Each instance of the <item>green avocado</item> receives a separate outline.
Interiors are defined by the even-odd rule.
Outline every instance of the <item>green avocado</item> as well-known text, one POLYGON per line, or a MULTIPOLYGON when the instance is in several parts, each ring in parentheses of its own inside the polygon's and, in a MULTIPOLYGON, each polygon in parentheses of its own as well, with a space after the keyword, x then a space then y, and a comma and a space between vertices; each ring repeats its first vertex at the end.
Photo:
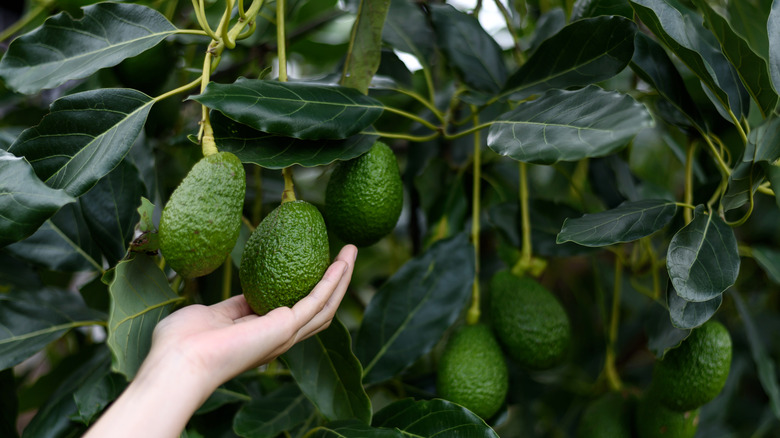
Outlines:
POLYGON ((491 308, 493 323, 499 340, 504 346, 511 357, 522 365, 531 369, 548 369, 558 364, 563 360, 570 343, 571 332, 569 318, 561 304, 551 292, 531 278, 515 276, 508 271, 500 271, 491 278, 491 308))
POLYGON ((160 248, 168 266, 184 277, 196 277, 206 275, 220 266, 236 244, 240 230, 246 183, 243 165, 236 156, 228 152, 221 152, 203 158, 196 163, 172 194, 162 212, 159 229, 160 248))
POLYGON ((712 320, 693 330, 680 346, 668 352, 663 359, 657 362, 654 371, 652 385, 662 403, 671 409, 678 411, 687 411, 698 408, 716 397, 724 386, 729 373, 732 355, 732 343, 728 330, 719 322, 712 320))
POLYGON ((577 430, 577 438, 631 438, 632 434, 631 432, 632 428, 631 420, 632 414, 632 404, 630 399, 622 394, 616 393, 608 393, 595 400, 588 405, 583 412, 577 430))
POLYGON ((384 143, 376 142, 368 152, 361 156, 338 164, 332 173, 326 191, 326 204, 325 211, 329 229, 344 241, 359 246, 367 246, 375 243, 393 230, 399 218, 403 204, 403 187, 396 158, 392 150, 384 143))
POLYGON ((277 307, 292 307, 295 303, 308 294, 321 279, 329 264, 329 246, 326 227, 322 216, 316 207, 305 201, 286 201, 276 208, 263 219, 257 228, 250 236, 245 246, 239 270, 239 276, 244 295, 251 308, 258 314, 262 315, 277 307))
POLYGON ((681 412, 667 408, 651 390, 639 403, 636 412, 636 430, 639 438, 692 438, 695 436, 699 421, 699 409, 681 412))
POLYGON ((440 397, 465 407, 482 418, 487 419, 494 415, 503 404, 508 390, 508 369, 501 349, 490 328, 483 324, 465 326, 449 339, 439 364, 437 376, 437 389, 440 397))

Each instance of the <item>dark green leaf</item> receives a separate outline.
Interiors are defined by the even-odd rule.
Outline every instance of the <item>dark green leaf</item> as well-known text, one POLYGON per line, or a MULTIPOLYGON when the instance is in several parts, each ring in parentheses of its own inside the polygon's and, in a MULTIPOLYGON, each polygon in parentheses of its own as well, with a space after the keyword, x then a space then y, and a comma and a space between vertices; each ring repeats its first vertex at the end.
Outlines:
POLYGON ((36 289, 42 287, 43 283, 38 271, 30 264, 18 259, 5 250, 0 250, 0 290, 6 291, 14 289, 36 289))
POLYGON ((521 68, 506 81, 503 95, 520 100, 532 95, 541 93, 553 88, 564 88, 587 85, 609 79, 624 69, 632 57, 636 27, 634 23, 622 17, 601 16, 577 21, 570 24, 553 36, 545 40, 521 68))
POLYGON ((114 270, 114 277, 109 286, 109 292, 111 296, 111 310, 108 322, 108 338, 107 343, 112 352, 112 369, 126 376, 129 380, 133 378, 150 347, 152 333, 157 323, 168 314, 173 306, 183 300, 170 287, 164 274, 151 257, 137 254, 133 258, 120 262, 114 270))
POLYGON ((242 406, 233 419, 233 429, 239 436, 249 438, 274 438, 284 431, 288 431, 303 422, 314 412, 314 408, 296 385, 290 384, 282 387, 266 396, 254 400, 242 406))
POLYGON ((672 219, 676 212, 676 203, 662 200, 645 200, 633 202, 625 202, 613 209, 593 214, 587 214, 580 218, 566 220, 557 239, 558 244, 570 241, 586 246, 605 246, 625 242, 630 242, 652 234, 666 226, 672 219))
POLYGON ((737 309, 745 327, 747 338, 753 358, 758 370, 758 378, 764 390, 770 401, 772 412, 777 419, 780 419, 780 385, 778 382, 776 363, 767 352, 761 338, 760 332, 748 310, 742 298, 738 292, 734 291, 731 295, 734 299, 737 309))
POLYGON ((565 27, 567 22, 566 12, 560 8, 555 8, 541 15, 536 23, 533 36, 529 45, 530 53, 538 49, 542 42, 555 35, 565 27))
POLYGON ((241 161, 252 163, 271 169, 281 169, 296 164, 306 167, 312 167, 329 164, 337 160, 347 160, 361 155, 369 150, 378 137, 373 135, 357 135, 341 140, 304 140, 261 132, 230 119, 218 112, 212 112, 211 120, 214 130, 215 141, 220 145, 220 150, 234 153, 241 161))
POLYGON ((750 162, 741 161, 734 168, 729 176, 728 183, 728 188, 721 201, 724 211, 729 211, 740 207, 749 201, 763 180, 764 173, 761 166, 757 166, 750 162))
POLYGON ((720 113, 728 120, 733 122, 726 111, 731 111, 738 118, 747 114, 749 106, 747 92, 742 85, 736 72, 722 53, 712 34, 703 27, 701 16, 681 4, 676 0, 631 0, 632 7, 637 15, 661 42, 665 46, 671 50, 705 85, 705 91, 714 101, 720 113))
POLYGON ((672 324, 679 329, 693 329, 707 322, 715 313, 719 308, 722 303, 722 294, 717 295, 713 298, 707 301, 697 302, 686 301, 678 295, 670 283, 667 288, 667 302, 669 309, 669 314, 672 324))
POLYGON ((582 18, 594 17, 601 15, 613 15, 622 16, 631 19, 633 18, 633 11, 627 0, 577 0, 573 7, 570 19, 572 22, 582 18))
MULTIPOLYGON (((10 438, 16 438, 19 436, 17 432, 18 401, 16 391, 10 390, 0 391, 0 435, 10 438)), ((16 388, 16 383, 13 369, 0 370, 0 387, 7 388, 16 388)))
POLYGON ((31 235, 50 217, 64 205, 76 200, 62 190, 51 189, 38 179, 29 163, 22 158, 17 157, 10 153, 0 150, 0 173, 3 177, 0 181, 0 247, 23 239, 31 235))
POLYGON ((362 385, 363 368, 353 353, 351 338, 346 328, 338 319, 334 319, 329 328, 297 344, 282 356, 301 390, 326 418, 332 421, 338 420, 357 419, 369 424, 371 419, 371 402, 362 385))
POLYGON ((737 208, 748 202, 759 186, 764 180, 766 166, 759 164, 768 164, 780 159, 780 119, 774 116, 767 119, 757 127, 750 132, 742 159, 734 168, 729 176, 728 189, 721 202, 726 211, 737 208))
POLYGON ((416 4, 409 0, 392 0, 382 34, 383 40, 395 49, 414 55, 421 64, 425 66, 429 65, 434 54, 435 37, 432 30, 428 24, 426 16, 416 4))
POLYGON ((134 229, 139 220, 137 209, 141 202, 141 197, 145 195, 145 187, 138 174, 136 167, 127 160, 123 160, 120 165, 99 181, 97 185, 79 199, 86 223, 93 237, 107 259, 110 266, 114 265, 125 256, 130 242, 133 237, 134 229))
POLYGON ((652 120, 646 108, 630 96, 604 90, 594 85, 575 91, 551 90, 535 100, 519 104, 515 109, 498 117, 490 128, 487 140, 488 146, 496 152, 520 161, 543 164, 551 164, 561 161, 575 161, 583 158, 604 156, 622 149, 642 129, 652 125, 652 120))
POLYGON ((775 90, 780 90, 780 40, 775 36, 780 35, 780 2, 776 1, 773 1, 767 24, 767 33, 772 36, 768 42, 769 53, 768 54, 770 76, 772 80, 775 90))
POLYGON ((362 422, 355 420, 345 420, 330 423, 324 426, 317 427, 305 435, 308 438, 405 438, 409 436, 397 430, 382 428, 373 428, 362 422))
POLYGON ((91 424, 107 406, 121 394, 127 385, 127 381, 122 376, 110 372, 110 366, 106 361, 105 368, 89 376, 82 385, 72 394, 77 408, 77 413, 73 418, 87 425, 91 424))
POLYGON ((410 399, 405 399, 393 403, 376 413, 373 425, 377 427, 394 428, 400 430, 405 436, 418 437, 455 436, 465 438, 498 438, 497 434, 478 416, 465 408, 445 400, 438 399, 417 401, 410 399))
POLYGON ((742 161, 755 163, 764 162, 768 162, 772 163, 780 159, 780 118, 776 117, 771 117, 750 132, 742 161))
POLYGON ((350 45, 344 67, 341 85, 357 89, 366 94, 372 78, 379 66, 381 58, 382 32, 390 4, 390 0, 373 1, 369 0, 361 0, 359 10, 353 27, 350 45))
POLYGON ((0 75, 9 87, 18 92, 29 94, 58 86, 69 80, 87 77, 101 68, 113 66, 154 46, 177 30, 163 15, 152 9, 141 5, 106 2, 84 8, 84 17, 76 20, 64 13, 49 18, 42 27, 14 40, 0 63, 0 75))
POLYGON ((105 315, 86 307, 80 296, 69 291, 51 288, 42 288, 33 290, 18 290, 7 293, 0 294, 0 356, 0 370, 16 365, 32 355, 73 328, 97 324, 105 319, 105 315))
POLYGON ((507 76, 507 71, 501 49, 495 41, 481 26, 476 17, 459 11, 450 5, 429 5, 437 42, 453 69, 461 78, 465 84, 475 90, 488 93, 497 93, 503 86, 507 76))
POLYGON ((63 271, 102 271, 102 256, 87 227, 80 204, 75 203, 66 205, 62 208, 30 237, 24 240, 8 246, 6 250, 18 258, 52 270, 63 271))
POLYGON ((739 270, 740 262, 735 235, 732 229, 717 215, 705 213, 703 207, 699 206, 695 211, 693 220, 675 234, 670 243, 667 255, 667 269, 674 288, 679 296, 687 301, 702 302, 714 299, 735 283, 739 270))
POLYGON ((206 106, 217 110, 231 119, 249 126, 260 131, 296 138, 313 140, 322 139, 344 139, 359 133, 373 123, 383 112, 382 103, 351 88, 311 83, 290 83, 240 78, 232 84, 209 83, 204 93, 191 98, 206 106))
MULTIPOLYGON (((753 51, 765 60, 769 59, 769 42, 767 26, 773 0, 751 0, 747 1, 731 1, 725 2, 726 10, 731 19, 730 24, 736 33, 742 37, 753 51)), ((724 4, 719 0, 708 0, 711 7, 716 7, 724 4)))
POLYGON ((780 162, 773 163, 762 163, 763 168, 768 180, 769 180, 775 194, 775 200, 779 209, 780 207, 780 162))
POLYGON ((660 306, 657 302, 653 302, 653 305, 648 315, 644 316, 645 328, 648 339, 648 347, 658 360, 662 360, 667 352, 679 346, 691 333, 691 329, 682 329, 674 326, 671 321, 667 308, 660 306))
POLYGON ((758 264, 765 272, 770 280, 774 283, 780 285, 780 251, 764 246, 751 247, 751 252, 755 260, 758 264))
MULTIPOLYGON (((772 86, 772 81, 770 77, 767 61, 752 50, 745 38, 730 24, 736 21, 725 8, 711 4, 711 0, 694 0, 694 3, 704 15, 706 24, 712 31, 720 43, 723 53, 736 68, 741 78, 742 82, 757 104, 764 117, 766 117, 773 112, 778 102, 778 96, 772 86)), ((753 25, 764 27, 760 22, 753 25)))
POLYGON ((357 335, 355 351, 357 357, 364 366, 364 382, 369 384, 384 381, 398 374, 431 349, 458 317, 468 301, 474 276, 474 252, 465 234, 459 234, 450 239, 439 241, 421 255, 407 262, 383 285, 369 303, 357 335))
POLYGON ((248 402, 252 401, 252 397, 248 393, 247 388, 237 379, 232 379, 227 382, 216 389, 202 405, 196 411, 195 415, 199 415, 211 412, 227 404, 242 402, 248 402))
POLYGON ((32 165, 39 178, 55 189, 61 189, 73 196, 77 197, 85 193, 122 161, 142 129, 153 102, 149 96, 134 90, 126 89, 96 89, 59 98, 51 105, 50 112, 39 125, 25 130, 8 150, 18 156, 24 156, 32 165))
POLYGON ((631 63, 631 67, 636 74, 649 84, 675 108, 688 119, 691 123, 702 131, 706 131, 706 123, 699 112, 686 88, 682 77, 664 49, 656 42, 645 34, 637 32, 635 37, 634 54, 631 63))

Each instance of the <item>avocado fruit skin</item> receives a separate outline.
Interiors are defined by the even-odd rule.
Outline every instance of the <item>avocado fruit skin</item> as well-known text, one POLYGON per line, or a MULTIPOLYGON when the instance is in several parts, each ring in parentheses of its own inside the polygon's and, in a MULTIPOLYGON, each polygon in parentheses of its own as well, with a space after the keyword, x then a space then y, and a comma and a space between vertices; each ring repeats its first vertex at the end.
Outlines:
POLYGON ((571 331, 569 318, 561 304, 553 294, 532 278, 516 276, 505 270, 495 273, 491 280, 491 309, 493 324, 498 338, 510 357, 526 368, 537 370, 550 369, 563 361, 571 341, 571 331))
POLYGON ((483 419, 487 419, 494 415, 503 404, 508 390, 508 370, 503 353, 489 326, 482 324, 464 326, 448 340, 439 364, 437 376, 437 389, 440 396, 450 401, 465 407, 483 419))
POLYGON ((589 404, 583 412, 577 431, 577 438, 632 438, 633 400, 619 393, 614 392, 603 395, 589 404))
POLYGON ((244 295, 251 308, 258 314, 262 315, 277 307, 291 307, 310 292, 321 279, 329 264, 329 246, 327 232, 323 217, 315 206, 305 201, 299 200, 284 202, 268 214, 250 236, 245 246, 239 270, 239 276, 244 295))
POLYGON ((676 411, 668 408, 659 399, 657 394, 650 389, 639 402, 636 411, 636 429, 638 438, 694 438, 698 427, 699 419, 699 408, 688 411, 676 411))
POLYGON ((717 321, 711 320, 694 330, 678 347, 667 352, 663 359, 656 363, 651 384, 661 402, 669 408, 678 411, 687 411, 695 409, 707 403, 716 397, 725 385, 729 373, 732 356, 732 341, 727 328, 717 321))
POLYGON ((184 277, 191 278, 209 274, 222 264, 235 245, 239 235, 246 186, 245 173, 242 163, 234 154, 227 152, 221 152, 201 158, 192 168, 172 194, 162 212, 159 229, 160 249, 168 266, 184 277))
POLYGON ((328 223, 328 228, 343 241, 363 247, 374 244, 393 230, 399 218, 403 205, 403 186, 395 154, 387 145, 377 141, 368 152, 356 158, 338 163, 331 174, 326 190, 325 213, 328 223))

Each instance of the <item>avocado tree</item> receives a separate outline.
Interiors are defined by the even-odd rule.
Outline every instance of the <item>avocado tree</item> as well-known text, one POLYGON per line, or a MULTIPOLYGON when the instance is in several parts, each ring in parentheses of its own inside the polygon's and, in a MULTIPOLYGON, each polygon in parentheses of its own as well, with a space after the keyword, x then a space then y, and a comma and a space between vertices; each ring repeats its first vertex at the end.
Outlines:
MULTIPOLYGON (((272 362, 223 384, 195 414, 181 436, 304 437, 488 437, 575 436, 613 428, 628 436, 654 436, 673 429, 680 436, 770 436, 780 428, 778 372, 780 313, 780 130, 780 2, 769 0, 490 0, 467 2, 392 0, 145 0, 121 2, 29 0, 17 22, 0 33, 0 356, 0 436, 78 437, 124 389, 147 354, 156 322, 192 302, 211 304, 242 292, 238 273, 246 240, 264 217, 292 194, 326 212, 326 188, 335 167, 365 155, 378 140, 388 145, 400 167, 404 208, 389 234, 360 249, 350 289, 332 325, 272 362), (240 233, 230 255, 211 272, 193 278, 174 271, 160 250, 159 217, 174 190, 196 162, 219 151, 238 156, 246 175, 240 233), (481 379, 460 367, 480 355, 462 351, 442 357, 461 328, 477 325, 495 366, 486 381, 505 371, 500 398, 488 409, 468 408, 470 387, 455 378, 481 379), (706 395, 676 411, 673 399, 688 379, 691 369, 708 371, 706 395), (539 333, 545 341, 521 338, 520 333, 539 333), (501 304, 493 304, 493 289, 501 289, 501 304), (541 364, 532 358, 544 354, 554 358, 541 364)), ((335 235, 326 215, 331 256, 351 237, 335 235)))

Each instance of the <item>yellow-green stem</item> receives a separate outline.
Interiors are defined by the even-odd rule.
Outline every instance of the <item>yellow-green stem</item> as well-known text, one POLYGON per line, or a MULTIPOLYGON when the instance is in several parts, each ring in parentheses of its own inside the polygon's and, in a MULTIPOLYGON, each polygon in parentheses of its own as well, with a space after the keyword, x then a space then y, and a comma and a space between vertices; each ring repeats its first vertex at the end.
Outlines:
POLYGON ((294 191, 294 186, 291 167, 287 167, 282 170, 284 181, 284 189, 282 195, 282 203, 288 202, 297 200, 294 191))
MULTIPOLYGON (((478 323, 481 315, 480 304, 479 274, 480 270, 480 249, 479 240, 480 230, 481 176, 481 138, 478 130, 474 134, 473 181, 472 206, 472 220, 471 239, 474 247, 475 263, 475 271, 472 292, 472 302, 467 314, 467 324, 472 325, 478 323)), ((478 114, 474 110, 474 123, 476 127, 479 123, 478 114)))
POLYGON ((233 269, 232 261, 232 257, 229 255, 226 259, 224 265, 223 273, 222 290, 222 300, 226 300, 232 296, 232 290, 231 292, 232 284, 232 267, 233 269))
POLYGON ((478 131, 480 131, 485 128, 492 126, 493 122, 487 122, 468 129, 454 134, 445 134, 444 136, 446 140, 451 140, 466 136, 478 131))
POLYGON ((726 108, 728 109, 728 113, 733 122, 737 129, 738 133, 739 133, 743 143, 743 145, 747 145, 747 135, 740 121, 736 116, 731 110, 730 108, 726 108))
POLYGON ((391 90, 398 93, 406 95, 414 99, 425 106, 426 108, 430 110, 439 121, 443 123, 445 122, 444 117, 441 111, 436 108, 431 101, 429 101, 420 95, 413 91, 396 88, 392 88, 391 90))
POLYGON ((618 334, 621 295, 622 289, 622 280, 623 262, 621 257, 616 257, 615 264, 614 285, 609 329, 604 371, 607 379, 608 384, 611 390, 616 391, 622 389, 622 383, 615 366, 615 350, 618 334))
POLYGON ((34 20, 40 15, 48 12, 48 11, 55 3, 55 1, 51 0, 43 2, 30 10, 23 16, 0 34, 0 42, 4 41, 14 35, 34 20))
POLYGON ((520 40, 509 12, 500 0, 494 0, 494 2, 503 16, 508 30, 513 38, 514 46, 513 55, 518 66, 522 65, 526 62, 525 56, 520 46, 520 40))
POLYGON ((276 12, 277 20, 277 44, 279 68, 279 81, 283 82, 287 82, 287 68, 286 51, 285 28, 285 0, 277 0, 277 6, 276 12))
POLYGON ((406 134, 394 133, 378 131, 364 131, 360 134, 369 135, 378 135, 381 137, 399 139, 401 139, 413 142, 425 142, 430 141, 439 137, 440 133, 438 132, 425 136, 415 136, 406 134))
POLYGON ((434 131, 439 131, 439 127, 424 119, 414 114, 398 109, 391 107, 387 106, 383 108, 385 111, 397 114, 419 123, 425 126, 434 131))
POLYGON ((153 98, 154 101, 157 102, 167 98, 189 90, 195 88, 201 83, 202 79, 199 78, 185 85, 169 91, 153 98))
POLYGON ((180 291, 180 288, 183 280, 183 276, 177 275, 176 276, 171 284, 171 289, 178 295, 180 291))
MULTIPOLYGON (((684 202, 689 205, 693 205, 693 165, 697 143, 694 142, 689 145, 686 156, 685 171, 685 185, 684 202)), ((692 220, 692 211, 686 208, 683 212, 684 219, 686 224, 690 223, 692 220)))
POLYGON ((206 17, 205 10, 205 5, 203 0, 192 0, 193 7, 198 23, 202 30, 206 32, 206 34, 214 40, 219 40, 219 36, 211 29, 206 17))
POLYGON ((530 266, 532 259, 531 226, 529 208, 529 194, 527 180, 527 164, 524 162, 519 162, 519 190, 521 213, 521 224, 523 243, 522 241, 521 258, 526 265, 526 266, 530 266))

